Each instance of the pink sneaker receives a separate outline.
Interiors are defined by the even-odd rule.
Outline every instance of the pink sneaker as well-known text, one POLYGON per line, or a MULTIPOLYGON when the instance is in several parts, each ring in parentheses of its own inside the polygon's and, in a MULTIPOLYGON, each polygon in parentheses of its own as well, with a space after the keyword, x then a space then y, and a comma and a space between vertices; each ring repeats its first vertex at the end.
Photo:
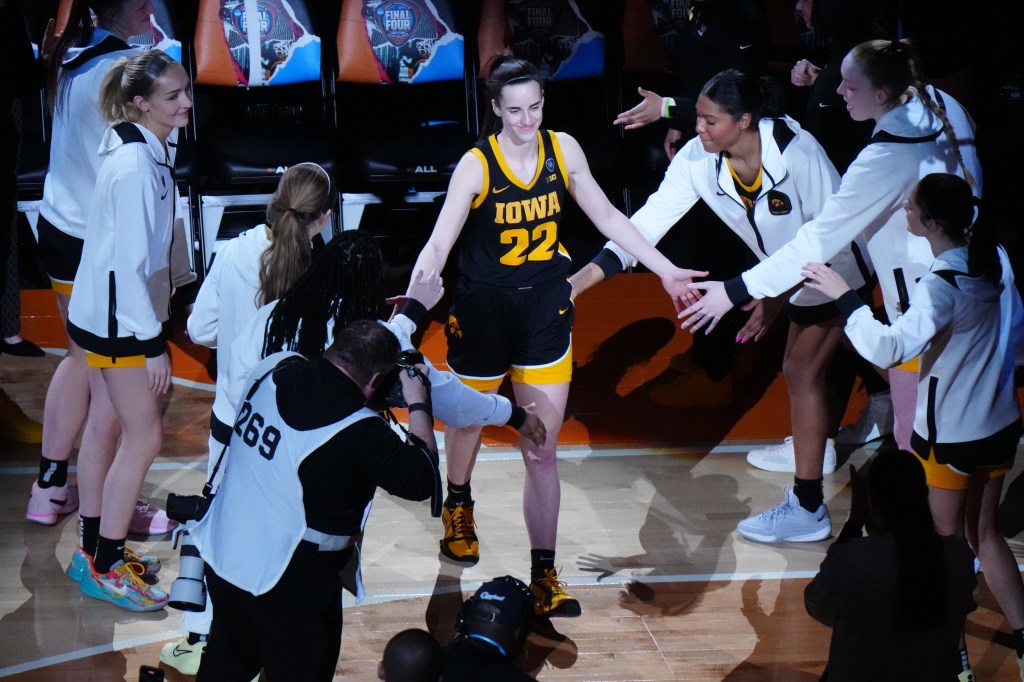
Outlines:
POLYGON ((69 484, 59 487, 40 488, 37 480, 33 483, 26 512, 26 519, 35 523, 46 525, 54 525, 57 521, 59 516, 68 514, 76 510, 79 505, 79 496, 77 486, 69 484))
POLYGON ((137 502, 129 527, 131 533, 146 535, 160 535, 172 531, 178 524, 167 517, 165 511, 153 505, 141 497, 137 502))

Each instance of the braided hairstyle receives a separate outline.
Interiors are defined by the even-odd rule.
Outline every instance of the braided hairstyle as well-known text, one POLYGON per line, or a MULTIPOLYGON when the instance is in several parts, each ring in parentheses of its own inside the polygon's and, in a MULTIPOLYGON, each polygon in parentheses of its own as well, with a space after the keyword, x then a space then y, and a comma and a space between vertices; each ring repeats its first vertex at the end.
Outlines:
POLYGON ((340 330, 353 321, 381 319, 385 313, 382 254, 376 240, 364 231, 351 230, 342 232, 316 253, 310 266, 280 298, 267 323, 262 353, 263 357, 280 350, 296 351, 308 358, 320 357, 328 345, 328 321, 333 320, 334 328, 340 330))
POLYGON ((981 206, 980 201, 973 195, 967 182, 958 176, 946 173, 935 173, 925 176, 912 191, 909 200, 917 206, 921 213, 921 218, 933 220, 948 238, 956 243, 968 245, 968 272, 973 277, 979 277, 997 285, 1001 282, 1002 271, 994 230, 988 221, 980 219, 975 222, 975 210, 981 206))
POLYGON ((261 256, 259 277, 260 286, 256 302, 258 306, 281 297, 285 292, 309 266, 311 259, 310 226, 322 218, 327 211, 333 208, 337 200, 337 190, 330 174, 317 164, 303 163, 292 166, 283 174, 276 190, 268 202, 266 217, 271 236, 271 243, 261 256))
POLYGON ((907 97, 916 95, 941 121, 946 138, 950 141, 958 164, 971 187, 977 187, 976 180, 965 165, 957 138, 943 106, 933 99, 928 92, 920 64, 910 43, 905 40, 873 40, 857 44, 849 53, 873 87, 888 92, 891 102, 901 103, 907 97))

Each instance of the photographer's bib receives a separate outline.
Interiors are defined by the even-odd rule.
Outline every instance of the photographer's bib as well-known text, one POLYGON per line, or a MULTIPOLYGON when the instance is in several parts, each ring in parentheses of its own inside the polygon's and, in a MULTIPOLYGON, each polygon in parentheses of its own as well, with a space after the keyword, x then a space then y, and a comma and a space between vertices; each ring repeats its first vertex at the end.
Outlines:
POLYGON ((285 571, 298 544, 308 534, 303 503, 303 491, 298 472, 303 460, 353 423, 380 415, 363 407, 342 420, 317 429, 302 431, 289 427, 280 416, 277 406, 277 389, 272 372, 291 357, 301 357, 294 353, 282 352, 270 355, 254 368, 250 374, 245 393, 246 397, 236 417, 231 436, 228 460, 222 482, 206 515, 190 533, 203 558, 221 578, 254 595, 264 594, 276 585, 285 571))

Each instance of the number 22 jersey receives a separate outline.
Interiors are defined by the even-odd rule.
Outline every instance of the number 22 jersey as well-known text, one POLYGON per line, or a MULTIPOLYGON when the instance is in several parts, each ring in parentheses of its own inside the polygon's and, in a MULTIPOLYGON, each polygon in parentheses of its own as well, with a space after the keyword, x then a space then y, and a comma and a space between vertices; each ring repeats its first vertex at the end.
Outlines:
POLYGON ((511 171, 502 154, 495 134, 490 136, 469 151, 481 160, 483 171, 483 184, 480 194, 475 198, 460 237, 459 268, 467 283, 494 287, 527 288, 564 279, 571 264, 570 257, 558 240, 558 233, 568 186, 568 176, 558 141, 553 131, 541 130, 537 132, 538 154, 537 168, 532 179, 525 184, 511 171))

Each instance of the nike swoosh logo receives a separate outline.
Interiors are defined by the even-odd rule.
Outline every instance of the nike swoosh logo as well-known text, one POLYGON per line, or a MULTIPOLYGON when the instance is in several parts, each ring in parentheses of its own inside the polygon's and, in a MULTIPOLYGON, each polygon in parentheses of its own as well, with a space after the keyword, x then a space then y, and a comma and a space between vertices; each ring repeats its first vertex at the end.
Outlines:
POLYGON ((508 189, 509 189, 510 186, 506 186, 500 189, 494 188, 492 188, 492 192, 493 194, 497 194, 503 192, 508 189))
POLYGON ((828 108, 832 106, 831 104, 821 103, 819 101, 818 106, 820 108, 828 108))
POLYGON ((127 585, 121 585, 117 587, 108 584, 104 584, 104 589, 109 592, 117 595, 123 597, 127 596, 129 589, 127 585))
POLYGON ((183 649, 185 650, 180 649, 180 645, 176 645, 175 649, 172 651, 172 655, 175 657, 186 655, 192 654, 192 649, 183 649))
POLYGON ((67 497, 63 500, 59 500, 51 498, 50 501, 51 503, 56 505, 63 506, 67 504, 67 497))
POLYGON ((740 45, 739 48, 740 50, 744 50, 749 48, 753 45, 752 44, 749 44, 745 45, 740 45))
POLYGON ((820 522, 826 518, 827 514, 828 513, 824 513, 816 519, 819 523, 820 522))
POLYGON ((559 311, 559 315, 564 315, 570 308, 571 307, 567 307, 563 309, 560 309, 559 311))

